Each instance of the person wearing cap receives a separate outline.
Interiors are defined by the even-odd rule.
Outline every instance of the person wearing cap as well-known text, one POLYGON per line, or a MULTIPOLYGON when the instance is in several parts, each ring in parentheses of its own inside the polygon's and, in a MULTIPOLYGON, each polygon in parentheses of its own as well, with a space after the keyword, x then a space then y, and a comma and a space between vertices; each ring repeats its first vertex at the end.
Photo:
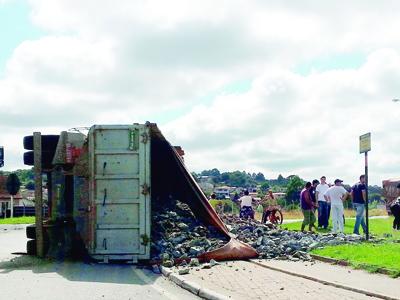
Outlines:
POLYGON ((316 197, 318 201, 318 227, 322 227, 325 229, 327 229, 329 222, 329 213, 330 205, 327 201, 325 197, 325 193, 329 189, 329 185, 326 182, 326 178, 327 177, 323 176, 319 179, 321 179, 321 183, 317 185, 316 190, 316 197))
POLYGON ((353 203, 353 206, 356 211, 356 219, 354 227, 353 233, 359 235, 359 228, 361 224, 364 234, 366 231, 366 226, 364 218, 365 204, 366 198, 366 194, 365 175, 361 175, 359 178, 360 181, 353 186, 351 190, 351 194, 353 203))
POLYGON ((332 221, 333 229, 333 233, 339 232, 343 233, 344 229, 344 218, 343 220, 344 208, 343 203, 347 198, 350 195, 342 185, 343 181, 339 179, 335 179, 334 185, 327 190, 325 194, 328 200, 331 204, 332 221))
POLYGON ((312 185, 311 182, 307 182, 303 190, 301 191, 300 196, 301 207, 303 214, 304 218, 301 227, 301 231, 303 232, 305 228, 306 225, 309 225, 309 231, 312 231, 313 226, 315 228, 314 224, 316 220, 314 212, 316 204, 313 202, 310 194, 310 190, 312 185))

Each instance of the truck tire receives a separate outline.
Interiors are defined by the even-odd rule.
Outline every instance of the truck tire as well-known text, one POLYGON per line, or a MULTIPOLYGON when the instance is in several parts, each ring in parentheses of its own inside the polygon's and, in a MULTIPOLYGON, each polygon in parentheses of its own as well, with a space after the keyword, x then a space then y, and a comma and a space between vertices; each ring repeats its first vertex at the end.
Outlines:
MULTIPOLYGON (((42 142, 42 150, 47 151, 55 151, 56 148, 58 143, 59 137, 59 135, 43 135, 41 136, 42 142)), ((31 135, 29 136, 25 136, 23 139, 23 143, 24 149, 29 150, 33 150, 33 136, 31 135)))
POLYGON ((28 240, 27 243, 27 254, 30 255, 35 256, 36 254, 36 240, 28 240))
POLYGON ((28 239, 36 239, 36 225, 30 225, 26 227, 26 235, 28 239))
MULTIPOLYGON (((42 167, 48 169, 46 168, 51 168, 54 155, 54 151, 42 151, 42 167)), ((34 164, 34 153, 33 151, 29 151, 24 153, 23 160, 25 165, 33 166, 34 164)))

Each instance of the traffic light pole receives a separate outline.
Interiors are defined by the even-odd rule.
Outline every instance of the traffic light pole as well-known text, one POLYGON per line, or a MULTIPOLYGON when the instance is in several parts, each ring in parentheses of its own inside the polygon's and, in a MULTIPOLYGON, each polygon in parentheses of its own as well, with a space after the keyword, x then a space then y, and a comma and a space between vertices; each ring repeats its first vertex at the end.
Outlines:
POLYGON ((36 239, 36 243, 37 257, 44 257, 43 232, 43 215, 42 182, 42 159, 41 152, 42 154, 41 139, 41 132, 33 132, 34 152, 34 167, 35 189, 35 209, 36 239))

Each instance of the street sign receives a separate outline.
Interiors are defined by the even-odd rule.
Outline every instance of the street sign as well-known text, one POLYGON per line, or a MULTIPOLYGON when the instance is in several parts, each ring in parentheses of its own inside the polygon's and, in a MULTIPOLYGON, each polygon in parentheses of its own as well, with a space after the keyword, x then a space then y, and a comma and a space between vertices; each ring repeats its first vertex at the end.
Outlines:
POLYGON ((360 153, 365 153, 371 150, 371 133, 367 133, 365 134, 360 136, 359 141, 360 149, 360 153))
POLYGON ((18 192, 20 188, 21 183, 18 177, 15 173, 12 173, 8 175, 6 183, 6 187, 9 194, 15 196, 18 192))
POLYGON ((0 167, 3 167, 4 165, 4 147, 2 146, 0 146, 0 167))

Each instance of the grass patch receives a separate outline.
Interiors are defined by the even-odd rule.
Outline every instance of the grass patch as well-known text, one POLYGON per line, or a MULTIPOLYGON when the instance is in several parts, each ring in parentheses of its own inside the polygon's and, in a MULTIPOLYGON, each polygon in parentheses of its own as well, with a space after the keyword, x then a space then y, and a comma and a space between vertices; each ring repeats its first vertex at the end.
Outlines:
POLYGON ((376 272, 382 269, 388 270, 390 275, 397 278, 400 274, 400 244, 398 243, 387 242, 378 244, 370 243, 366 243, 351 245, 350 244, 334 246, 328 246, 322 249, 315 249, 310 253, 342 260, 349 262, 353 267, 366 270, 370 272, 376 272))
POLYGON ((209 202, 216 211, 220 213, 232 214, 239 214, 239 206, 231 200, 227 199, 225 200, 209 200, 209 202))
MULTIPOLYGON (((295 219, 302 219, 303 215, 301 211, 297 209, 295 210, 291 210, 285 211, 287 210, 283 210, 284 220, 295 219)), ((370 209, 369 212, 369 216, 386 216, 388 215, 385 209, 370 209)), ((353 209, 345 209, 344 212, 346 218, 349 217, 355 217, 355 210, 353 209)))
POLYGON ((35 217, 33 216, 27 216, 23 217, 7 218, 0 218, 0 224, 34 224, 35 222, 35 217))
MULTIPOLYGON (((400 231, 394 231, 392 227, 393 221, 393 216, 388 218, 380 219, 369 219, 369 230, 370 234, 390 239, 400 239, 400 231)), ((349 219, 347 218, 345 223, 344 230, 345 234, 352 234, 354 229, 355 219, 349 219)), ((291 230, 300 230, 302 222, 295 222, 281 225, 281 228, 291 230)), ((318 232, 323 233, 330 232, 332 228, 331 225, 331 219, 330 224, 327 230, 322 229, 318 229, 318 232)), ((362 229, 360 227, 360 233, 362 233, 362 229)))

